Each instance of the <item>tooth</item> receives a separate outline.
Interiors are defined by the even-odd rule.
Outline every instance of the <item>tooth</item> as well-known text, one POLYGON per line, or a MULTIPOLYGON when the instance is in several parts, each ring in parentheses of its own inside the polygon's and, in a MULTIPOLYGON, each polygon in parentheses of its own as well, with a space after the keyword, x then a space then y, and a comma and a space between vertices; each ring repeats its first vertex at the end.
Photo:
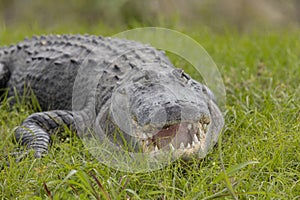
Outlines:
POLYGON ((199 143, 198 136, 197 138, 196 134, 194 134, 194 138, 193 138, 196 143, 199 143))
POLYGON ((202 140, 204 137, 205 132, 201 129, 199 129, 200 137, 202 140))
POLYGON ((146 138, 152 138, 153 135, 150 133, 146 133, 146 138))
POLYGON ((170 143, 169 145, 171 150, 174 151, 175 150, 174 146, 170 143))
POLYGON ((199 123, 199 129, 203 129, 203 127, 201 123, 199 123))
POLYGON ((154 151, 158 151, 159 150, 157 145, 155 145, 154 151))
POLYGON ((203 124, 203 129, 206 130, 207 126, 207 124, 203 124))
POLYGON ((183 142, 181 142, 180 147, 181 149, 185 149, 183 148, 185 147, 183 142))
POLYGON ((187 145, 187 148, 190 148, 191 146, 189 142, 187 145))

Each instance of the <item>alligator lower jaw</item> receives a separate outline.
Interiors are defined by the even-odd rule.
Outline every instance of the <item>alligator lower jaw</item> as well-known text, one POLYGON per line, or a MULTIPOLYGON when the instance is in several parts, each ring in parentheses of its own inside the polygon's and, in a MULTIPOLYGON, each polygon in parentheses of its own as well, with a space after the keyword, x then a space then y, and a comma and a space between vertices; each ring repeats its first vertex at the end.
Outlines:
POLYGON ((171 125, 160 130, 154 131, 153 136, 146 138, 140 139, 140 143, 142 147, 143 152, 152 154, 153 155, 158 155, 166 152, 170 152, 176 157, 189 157, 194 154, 196 154, 205 148, 206 144, 206 138, 209 126, 208 124, 203 124, 199 122, 195 122, 191 123, 187 122, 171 125))

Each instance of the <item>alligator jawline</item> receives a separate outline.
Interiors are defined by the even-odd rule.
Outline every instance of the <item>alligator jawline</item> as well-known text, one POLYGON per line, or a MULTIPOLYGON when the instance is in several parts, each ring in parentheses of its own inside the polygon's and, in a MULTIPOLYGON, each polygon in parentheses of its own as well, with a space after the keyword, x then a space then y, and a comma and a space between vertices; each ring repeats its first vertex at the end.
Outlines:
POLYGON ((160 154, 164 152, 168 152, 172 151, 176 156, 187 155, 197 153, 200 149, 204 149, 208 128, 207 124, 202 124, 199 122, 195 122, 191 123, 187 122, 182 122, 184 123, 179 123, 168 126, 161 129, 155 130, 152 132, 151 137, 143 138, 139 138, 139 142, 142 148, 143 152, 153 154, 160 154))
MULTIPOLYGON (((187 121, 181 122, 176 121, 168 125, 156 127, 156 126, 149 124, 142 126, 138 125, 138 122, 133 118, 131 121, 131 126, 133 133, 130 133, 128 139, 135 138, 136 143, 140 148, 133 150, 138 152, 141 151, 144 153, 148 153, 153 156, 160 155, 171 152, 176 157, 188 157, 195 154, 201 150, 205 149, 206 142, 206 138, 210 128, 210 120, 206 121, 201 119, 193 122, 187 121)), ((108 117, 114 128, 120 128, 116 122, 113 119, 108 117)), ((127 134, 126 133, 120 129, 123 134, 127 134)))

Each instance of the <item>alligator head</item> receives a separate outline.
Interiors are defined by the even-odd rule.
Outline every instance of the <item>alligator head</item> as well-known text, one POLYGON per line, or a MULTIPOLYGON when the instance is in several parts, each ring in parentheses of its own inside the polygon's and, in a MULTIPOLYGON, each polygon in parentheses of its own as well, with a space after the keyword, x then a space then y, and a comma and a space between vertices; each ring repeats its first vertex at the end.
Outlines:
POLYGON ((213 147, 224 124, 223 116, 217 105, 213 94, 206 86, 201 84, 194 80, 181 69, 176 69, 156 63, 151 63, 135 71, 134 70, 116 87, 111 100, 111 104, 108 112, 108 116, 114 127, 118 127, 123 134, 123 138, 137 151, 147 152, 153 154, 158 154, 167 151, 171 151, 177 157, 179 156, 185 159, 195 156, 201 158, 205 157, 209 149, 213 147))

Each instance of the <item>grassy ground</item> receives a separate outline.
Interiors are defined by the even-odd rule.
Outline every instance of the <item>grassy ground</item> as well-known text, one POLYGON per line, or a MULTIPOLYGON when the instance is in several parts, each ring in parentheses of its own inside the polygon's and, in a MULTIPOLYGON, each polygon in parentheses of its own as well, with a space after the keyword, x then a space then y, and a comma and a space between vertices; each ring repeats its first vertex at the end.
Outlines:
MULTIPOLYGON (((62 199, 188 199, 238 198, 243 199, 300 199, 300 73, 300 31, 282 32, 261 32, 245 34, 230 33, 218 34, 205 30, 194 30, 188 33, 202 44, 213 58, 219 67, 223 77, 227 92, 226 125, 221 143, 204 160, 194 160, 188 163, 177 161, 161 170, 148 173, 135 174, 116 171, 99 163, 86 151, 78 138, 72 136, 66 143, 55 139, 49 155, 42 159, 36 159, 29 157, 18 163, 11 159, 9 168, 5 166, 0 170, 0 199, 43 199, 47 198, 62 199)), ((33 107, 25 103, 21 103, 11 108, 5 100, 0 105, 0 155, 5 155, 15 150, 16 146, 11 142, 13 129, 33 111, 33 107)), ((36 29, 18 31, 4 30, 0 32, 1 44, 7 44, 18 41, 25 36, 46 32, 36 29)), ((89 32, 99 34, 109 34, 115 31, 110 29, 86 30, 73 30, 73 32, 89 32)), ((185 65, 181 60, 174 58, 173 62, 179 66, 185 65)), ((65 32, 63 29, 57 32, 65 32)))

